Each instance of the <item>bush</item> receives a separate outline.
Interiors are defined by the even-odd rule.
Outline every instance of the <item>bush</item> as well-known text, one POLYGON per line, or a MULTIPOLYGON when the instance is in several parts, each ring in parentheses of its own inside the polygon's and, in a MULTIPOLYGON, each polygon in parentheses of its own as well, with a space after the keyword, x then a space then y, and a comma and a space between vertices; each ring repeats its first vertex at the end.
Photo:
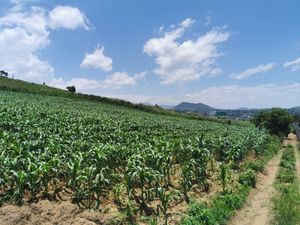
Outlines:
POLYGON ((251 169, 247 169, 246 171, 241 173, 239 176, 239 180, 238 180, 240 184, 248 186, 255 187, 256 185, 256 176, 255 171, 251 169))
POLYGON ((235 210, 241 208, 243 205, 249 192, 250 188, 246 186, 240 186, 238 190, 234 193, 221 194, 216 197, 213 201, 211 205, 204 203, 192 203, 189 207, 187 216, 183 218, 181 224, 186 225, 217 225, 215 224, 221 225, 226 224, 228 220, 233 214, 235 210))
POLYGON ((291 129, 291 124, 293 120, 292 116, 287 112, 289 111, 282 109, 278 108, 274 108, 270 111, 265 111, 263 110, 259 112, 255 115, 251 121, 251 122, 255 124, 256 127, 263 127, 267 129, 270 133, 276 135, 280 137, 287 136, 291 129))
POLYGON ((253 170, 257 172, 263 172, 264 168, 264 162, 261 160, 252 160, 254 161, 250 161, 245 164, 245 168, 253 170))

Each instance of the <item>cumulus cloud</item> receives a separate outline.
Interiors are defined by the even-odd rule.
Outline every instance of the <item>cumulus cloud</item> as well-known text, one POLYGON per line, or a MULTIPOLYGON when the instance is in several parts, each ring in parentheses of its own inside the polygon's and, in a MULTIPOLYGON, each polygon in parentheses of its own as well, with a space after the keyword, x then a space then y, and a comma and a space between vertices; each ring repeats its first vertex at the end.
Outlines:
POLYGON ((73 30, 81 27, 87 29, 89 28, 88 23, 88 21, 84 14, 77 8, 69 6, 64 6, 58 5, 60 6, 56 6, 53 10, 49 12, 49 25, 51 29, 56 29, 60 28, 73 29, 73 30))
POLYGON ((109 57, 105 56, 103 50, 104 52, 104 47, 100 48, 98 46, 93 53, 90 54, 86 53, 84 58, 80 66, 80 67, 85 68, 90 68, 101 69, 105 71, 110 71, 112 70, 112 66, 113 60, 109 57))
POLYGON ((271 63, 267 64, 262 64, 253 68, 251 68, 239 73, 235 73, 231 74, 231 78, 239 80, 249 77, 256 74, 269 72, 269 71, 273 69, 275 65, 274 63, 271 63))
POLYGON ((11 12, 4 17, 0 17, 0 67, 6 69, 12 74, 20 75, 17 77, 20 78, 32 81, 40 81, 42 78, 50 76, 53 72, 53 68, 46 60, 42 60, 36 55, 37 51, 44 48, 49 42, 48 35, 49 37, 49 31, 46 27, 46 21, 45 12, 42 8, 33 7, 29 13, 19 12, 11 12))
POLYGON ((177 27, 173 27, 171 31, 167 32, 166 31, 162 37, 149 39, 144 45, 144 52, 150 56, 154 57, 155 61, 158 66, 154 71, 157 74, 162 78, 162 84, 169 84, 188 81, 195 80, 201 77, 215 75, 222 70, 216 66, 216 61, 222 54, 217 48, 219 44, 228 40, 231 34, 219 28, 215 28, 203 35, 198 36, 195 40, 190 39, 180 42, 179 39, 182 38, 187 29, 195 22, 189 18, 180 23, 177 27))
POLYGON ((300 70, 300 57, 292 61, 287 61, 287 62, 283 64, 284 68, 287 68, 291 70, 291 71, 295 71, 300 70))
MULTIPOLYGON (((37 82, 48 82, 52 77, 54 69, 47 60, 43 60, 38 56, 38 52, 46 47, 49 42, 50 42, 49 37, 51 30, 49 23, 49 12, 43 8, 37 7, 32 7, 27 11, 22 11, 22 1, 14 0, 13 3, 15 3, 15 7, 3 17, 0 17, 0 68, 7 70, 11 75, 15 75, 16 78, 37 82)), ((68 26, 62 26, 60 27, 68 28, 68 26)))
POLYGON ((106 78, 102 83, 101 81, 101 87, 106 88, 112 88, 116 89, 121 87, 125 85, 132 85, 136 84, 137 80, 144 78, 145 72, 139 73, 134 74, 133 76, 129 76, 128 73, 124 72, 115 72, 110 76, 106 78))

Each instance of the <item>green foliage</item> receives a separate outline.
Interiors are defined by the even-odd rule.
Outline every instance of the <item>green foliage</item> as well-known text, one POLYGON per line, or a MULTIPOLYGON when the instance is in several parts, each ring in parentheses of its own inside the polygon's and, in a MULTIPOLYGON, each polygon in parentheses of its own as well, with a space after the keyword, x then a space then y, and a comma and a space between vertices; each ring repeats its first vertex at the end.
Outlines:
MULTIPOLYGON (((167 218, 169 207, 177 202, 177 193, 172 185, 173 169, 177 169, 176 177, 181 182, 178 188, 183 196, 189 201, 188 193, 193 187, 200 188, 206 187, 206 183, 210 175, 211 165, 232 163, 238 165, 251 149, 257 148, 264 152, 263 146, 268 137, 267 132, 250 126, 246 127, 189 119, 145 112, 132 108, 110 104, 70 98, 12 92, 0 90, 0 202, 8 202, 13 201, 20 205, 27 201, 35 201, 42 197, 52 199, 59 195, 61 190, 66 187, 70 190, 73 200, 83 208, 101 210, 102 199, 108 196, 109 191, 113 189, 115 196, 115 201, 126 214, 128 220, 134 222, 138 212, 147 216, 152 216, 156 213, 152 207, 153 200, 159 200, 159 213, 167 218)), ((228 171, 224 170, 223 177, 229 190, 228 171)))
POLYGON ((268 137, 266 141, 265 140, 264 151, 263 150, 262 154, 264 157, 265 161, 267 161, 273 157, 280 149, 280 143, 281 143, 280 139, 276 136, 271 136, 273 137, 268 137))
POLYGON ((280 170, 278 175, 277 178, 280 183, 290 183, 294 182, 296 178, 295 171, 295 163, 296 161, 294 153, 293 147, 289 147, 283 151, 282 158, 280 164, 280 170))
POLYGON ((293 147, 288 145, 288 148, 284 149, 283 152, 280 164, 280 168, 275 187, 279 190, 279 194, 273 198, 275 219, 274 220, 274 224, 283 225, 295 225, 300 224, 300 202, 299 183, 296 181, 295 164, 296 161, 293 147))
POLYGON ((207 203, 201 203, 193 202, 189 207, 188 211, 188 215, 184 217, 181 223, 183 225, 214 225, 218 224, 221 225, 226 224, 227 220, 232 216, 235 210, 241 208, 244 203, 249 192, 250 188, 245 186, 241 186, 236 193, 230 193, 218 195, 209 206, 207 203))
MULTIPOLYGON (((177 117, 190 119, 195 120, 202 120, 216 122, 226 124, 227 120, 223 119, 219 119, 211 117, 204 117, 197 114, 193 114, 181 113, 173 111, 165 110, 158 106, 159 105, 151 106, 140 104, 135 104, 125 100, 103 97, 78 93, 72 93, 65 90, 60 89, 51 87, 46 85, 42 85, 19 80, 2 77, 0 75, 0 90, 5 90, 17 92, 21 92, 39 94, 44 95, 64 97, 73 99, 78 100, 85 100, 98 102, 120 106, 123 106, 148 112, 166 115, 177 117)), ((234 124, 237 125, 244 126, 242 122, 235 121, 234 124)))
POLYGON ((294 184, 287 186, 282 186, 281 189, 281 194, 277 196, 273 199, 274 204, 275 220, 275 224, 282 225, 298 225, 300 222, 300 199, 299 188, 296 182, 294 184))
POLYGON ((265 164, 264 166, 264 161, 262 160, 257 159, 255 160, 251 160, 248 162, 244 164, 244 167, 248 169, 252 170, 256 172, 263 172, 264 168, 265 164))
POLYGON ((219 177, 223 184, 223 192, 213 199, 210 204, 204 203, 193 202, 189 204, 189 208, 186 216, 182 220, 181 224, 186 225, 217 225, 227 224, 228 220, 233 215, 234 211, 242 207, 247 197, 250 190, 251 186, 255 186, 256 180, 255 171, 262 171, 262 166, 264 166, 267 160, 269 160, 279 149, 279 143, 278 138, 267 138, 261 142, 263 146, 255 146, 260 148, 261 159, 253 161, 253 163, 248 162, 242 167, 244 170, 239 177, 240 183, 237 190, 226 191, 227 179, 227 174, 231 167, 230 163, 221 162, 220 166, 220 170, 219 177))
POLYGON ((227 193, 228 189, 227 191, 228 182, 230 181, 230 171, 231 163, 221 162, 220 165, 219 178, 221 182, 222 190, 223 194, 227 193))
POLYGON ((238 180, 240 184, 253 187, 253 189, 256 185, 256 176, 255 171, 251 169, 248 169, 245 171, 238 175, 240 176, 239 177, 238 180))
POLYGON ((258 127, 263 127, 267 129, 270 133, 278 136, 281 137, 285 136, 289 133, 291 128, 291 124, 293 120, 292 116, 287 112, 289 111, 282 109, 278 108, 274 108, 270 111, 265 111, 263 110, 259 112, 253 117, 252 122, 258 127))

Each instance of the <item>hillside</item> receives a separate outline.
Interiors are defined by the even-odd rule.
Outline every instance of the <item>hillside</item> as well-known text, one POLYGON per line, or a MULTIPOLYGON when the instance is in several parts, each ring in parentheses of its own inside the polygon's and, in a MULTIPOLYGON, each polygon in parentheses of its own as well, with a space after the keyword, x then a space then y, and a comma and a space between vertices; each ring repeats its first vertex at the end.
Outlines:
POLYGON ((152 106, 152 105, 139 104, 135 104, 125 100, 104 97, 92 95, 77 93, 71 93, 66 90, 64 90, 52 87, 46 85, 42 85, 19 80, 2 77, 0 77, 0 90, 6 90, 18 92, 32 93, 37 94, 53 96, 65 97, 75 99, 93 101, 122 106, 137 109, 148 112, 161 114, 178 117, 181 117, 198 120, 204 120, 216 122, 221 123, 226 123, 226 121, 221 119, 213 118, 209 118, 194 114, 194 115, 167 110, 162 108, 157 105, 152 106))
MULTIPOLYGON (((190 112, 197 113, 203 115, 224 116, 228 118, 235 118, 246 119, 250 118, 255 115, 258 111, 263 110, 272 110, 269 108, 261 109, 257 109, 245 108, 245 107, 237 109, 218 109, 202 103, 195 103, 183 102, 171 108, 175 111, 180 112, 190 112)), ((296 106, 298 107, 294 107, 286 109, 291 115, 299 115, 300 113, 300 106, 296 106)))
MULTIPOLYGON (((98 219, 97 224, 117 224, 111 222, 117 218, 121 220, 118 224, 131 224, 125 221, 136 221, 140 225, 144 216, 156 216, 160 225, 165 217, 171 225, 182 219, 191 199, 207 199, 219 193, 222 187, 216 168, 211 168, 211 165, 217 165, 220 160, 231 160, 237 169, 252 149, 261 150, 268 137, 266 132, 253 127, 238 126, 190 119, 146 112, 128 107, 81 99, 0 90, 0 135, 1 139, 0 148, 4 150, 0 160, 0 197, 5 213, 0 209, 0 222, 7 221, 11 224, 16 224, 12 217, 19 217, 19 224, 75 224, 80 217, 87 224, 94 224, 96 215, 98 219), (12 210, 6 205, 22 205, 30 211, 25 215, 37 214, 33 216, 22 216, 20 208, 12 210), (222 159, 214 151, 220 145, 217 139, 227 144, 222 149, 222 159), (165 205, 165 197, 174 192, 179 197, 169 199, 170 204, 165 205), (162 206, 167 207, 169 214, 162 210, 162 206), (160 206, 157 215, 157 205, 160 206), (86 213, 80 214, 86 208, 86 213), (124 210, 131 213, 124 214, 124 210), (68 214, 64 217, 58 216, 68 214)), ((239 187, 237 178, 230 187, 233 191, 239 187)))
POLYGON ((172 108, 177 111, 187 111, 201 113, 208 112, 216 109, 214 109, 214 108, 202 103, 195 103, 183 102, 178 105, 172 108))

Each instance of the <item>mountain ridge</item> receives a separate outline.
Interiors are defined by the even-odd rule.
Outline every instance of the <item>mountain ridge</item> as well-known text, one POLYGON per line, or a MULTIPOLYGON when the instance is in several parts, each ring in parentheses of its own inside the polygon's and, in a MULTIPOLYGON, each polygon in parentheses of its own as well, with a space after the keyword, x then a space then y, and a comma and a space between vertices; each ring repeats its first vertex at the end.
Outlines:
MULTIPOLYGON (((246 116, 251 116, 257 112, 261 110, 269 110, 272 108, 250 108, 244 107, 236 109, 220 109, 212 107, 206 104, 200 103, 181 102, 173 107, 172 110, 182 112, 189 112, 198 113, 206 115, 206 114, 215 115, 224 115, 231 116, 236 117, 234 116, 240 117, 241 115, 246 116)), ((287 108, 283 108, 287 110, 288 110, 289 113, 294 114, 300 114, 300 106, 294 106, 296 107, 287 108)))

